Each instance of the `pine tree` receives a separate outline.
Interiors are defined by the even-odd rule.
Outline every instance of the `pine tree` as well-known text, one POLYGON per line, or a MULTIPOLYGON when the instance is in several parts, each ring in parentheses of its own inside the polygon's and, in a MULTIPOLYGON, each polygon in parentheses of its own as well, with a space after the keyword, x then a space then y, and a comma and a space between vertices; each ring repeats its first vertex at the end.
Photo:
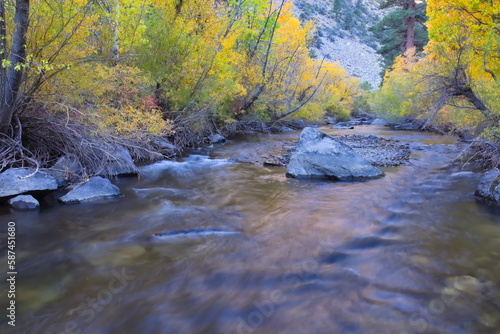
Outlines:
POLYGON ((375 35, 379 40, 381 47, 376 51, 383 56, 382 62, 384 71, 391 67, 396 57, 403 54, 414 46, 419 53, 428 42, 428 36, 425 24, 427 20, 426 13, 426 2, 417 3, 413 0, 387 0, 381 4, 381 9, 392 7, 397 8, 381 19, 381 21, 371 28, 375 35))

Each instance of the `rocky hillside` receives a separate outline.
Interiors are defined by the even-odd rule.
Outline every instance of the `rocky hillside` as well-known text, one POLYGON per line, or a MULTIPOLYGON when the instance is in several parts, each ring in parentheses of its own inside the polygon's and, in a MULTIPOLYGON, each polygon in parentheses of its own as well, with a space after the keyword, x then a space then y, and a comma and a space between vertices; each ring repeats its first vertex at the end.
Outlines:
POLYGON ((368 29, 383 17, 384 12, 379 9, 379 4, 377 0, 295 0, 295 11, 303 22, 313 20, 316 24, 316 30, 311 51, 318 58, 325 58, 335 62, 339 62, 348 72, 351 76, 359 78, 361 82, 367 82, 374 88, 378 87, 381 82, 380 74, 382 69, 379 63, 381 57, 376 53, 377 43, 373 35, 368 29))

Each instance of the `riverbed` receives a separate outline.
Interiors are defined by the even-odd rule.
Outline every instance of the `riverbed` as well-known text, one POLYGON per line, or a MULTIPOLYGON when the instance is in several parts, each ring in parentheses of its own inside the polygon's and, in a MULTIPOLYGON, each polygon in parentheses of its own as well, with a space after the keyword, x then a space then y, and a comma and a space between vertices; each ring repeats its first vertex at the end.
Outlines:
MULTIPOLYGON (((17 212, 3 207, 0 212, 4 224, 14 220, 17 230, 17 322, 14 330, 3 315, 0 327, 1 333, 229 333, 500 333, 500 210, 476 200, 473 194, 482 174, 456 158, 464 147, 453 137, 418 132, 392 131, 384 127, 360 126, 353 130, 320 129, 330 134, 351 134, 374 135, 409 143, 412 155, 408 166, 382 168, 386 177, 365 182, 339 183, 323 180, 303 180, 285 178, 286 167, 269 167, 250 163, 266 153, 281 154, 282 143, 297 140, 299 132, 246 136, 221 145, 195 150, 177 161, 163 161, 141 167, 141 176, 115 180, 126 198, 102 202, 63 206, 56 203, 57 193, 46 198, 39 212, 17 212)), ((5 251, 6 234, 2 228, 1 240, 5 251)), ((6 251, 2 252, 1 264, 6 268, 6 251)))

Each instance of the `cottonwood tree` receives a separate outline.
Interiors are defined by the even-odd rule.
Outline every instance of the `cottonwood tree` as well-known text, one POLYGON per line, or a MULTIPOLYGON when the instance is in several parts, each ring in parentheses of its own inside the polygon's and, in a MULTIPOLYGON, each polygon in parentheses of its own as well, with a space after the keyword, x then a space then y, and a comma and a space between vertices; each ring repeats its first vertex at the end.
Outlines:
POLYGON ((500 110, 494 110, 500 106, 497 101, 500 93, 498 78, 500 74, 500 31, 499 17, 500 3, 493 1, 473 1, 455 0, 451 1, 433 0, 429 2, 429 10, 432 39, 426 51, 432 61, 436 66, 436 71, 428 75, 431 86, 440 94, 432 109, 435 113, 446 104, 453 103, 456 107, 467 108, 474 108, 479 111, 491 126, 498 127, 500 118, 500 110))

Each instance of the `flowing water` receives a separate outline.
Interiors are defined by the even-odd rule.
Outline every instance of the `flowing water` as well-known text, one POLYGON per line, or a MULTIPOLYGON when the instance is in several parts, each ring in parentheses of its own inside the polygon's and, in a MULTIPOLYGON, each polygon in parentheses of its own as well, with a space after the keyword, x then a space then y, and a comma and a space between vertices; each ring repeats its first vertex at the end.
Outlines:
MULTIPOLYGON (((367 182, 339 183, 327 181, 286 179, 284 168, 259 166, 235 161, 248 160, 275 149, 282 140, 297 140, 298 133, 251 136, 219 146, 196 151, 179 161, 165 161, 142 167, 141 178, 124 178, 117 181, 126 198, 92 204, 62 206, 52 202, 56 194, 46 200, 40 212, 1 211, 3 224, 13 220, 17 225, 17 316, 15 330, 6 324, 7 320, 2 314, 0 331, 7 333, 280 333, 500 333, 500 211, 475 200, 473 192, 482 174, 454 161, 460 150, 455 138, 412 132, 392 132, 380 127, 364 126, 347 133, 374 134, 410 143, 413 152, 411 165, 384 169, 385 177, 367 182)), ((6 235, 3 227, 1 238, 4 255, 6 235)), ((0 262, 6 269, 7 257, 2 255, 0 262)), ((2 297, 7 292, 2 279, 2 297)))

